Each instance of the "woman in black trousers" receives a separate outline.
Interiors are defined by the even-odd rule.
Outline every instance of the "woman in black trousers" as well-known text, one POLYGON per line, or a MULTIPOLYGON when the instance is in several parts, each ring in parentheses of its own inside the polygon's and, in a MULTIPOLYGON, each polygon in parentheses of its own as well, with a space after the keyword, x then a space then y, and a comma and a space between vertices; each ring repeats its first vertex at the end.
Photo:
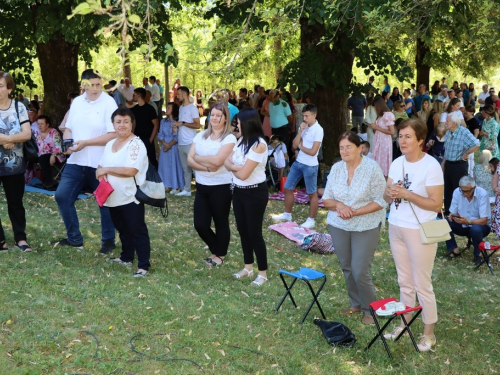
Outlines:
POLYGON ((229 119, 229 112, 227 106, 221 103, 217 103, 211 108, 209 127, 195 136, 188 155, 188 165, 196 171, 196 192, 194 206, 194 226, 202 240, 206 243, 212 255, 204 260, 207 265, 214 267, 222 265, 228 249, 230 238, 229 216, 231 204, 231 195, 230 191, 231 175, 223 165, 225 160, 232 151, 236 143, 236 138, 233 134, 229 119), (212 220, 214 221, 215 231, 211 227, 212 220))
POLYGON ((237 115, 238 128, 241 136, 231 155, 226 160, 224 164, 227 170, 233 173, 233 208, 242 246, 244 257, 244 268, 233 276, 238 279, 253 276, 254 252, 257 259, 259 273, 251 285, 261 286, 268 281, 267 276, 267 252, 262 233, 263 218, 268 200, 268 194, 265 172, 268 155, 260 118, 257 109, 242 109, 237 115))
MULTIPOLYGON (((10 94, 14 88, 14 81, 12 76, 6 72, 0 71, 0 153, 2 157, 0 161, 0 181, 3 185, 7 204, 8 213, 14 234, 15 246, 25 252, 33 251, 31 247, 28 243, 25 231, 26 227, 26 222, 25 209, 23 205, 24 185, 24 176, 26 164, 23 153, 23 143, 31 138, 31 129, 27 111, 25 107, 22 103, 10 98, 10 94)), ((8 250, 4 231, 0 221, 0 253, 8 250)))

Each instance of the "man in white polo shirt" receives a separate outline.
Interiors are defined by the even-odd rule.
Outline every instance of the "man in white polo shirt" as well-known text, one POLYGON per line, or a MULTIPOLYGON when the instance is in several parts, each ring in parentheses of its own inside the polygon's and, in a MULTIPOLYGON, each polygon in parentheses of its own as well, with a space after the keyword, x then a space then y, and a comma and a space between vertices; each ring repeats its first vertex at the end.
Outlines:
POLYGON ((177 98, 181 104, 179 108, 179 117, 178 121, 173 123, 174 129, 178 131, 178 149, 184 174, 185 185, 184 190, 176 195, 179 196, 191 196, 191 191, 192 169, 188 166, 187 157, 194 137, 195 137, 200 126, 199 112, 196 106, 190 102, 189 98, 190 90, 184 86, 180 86, 177 90, 177 98))
MULTIPOLYGON (((71 246, 81 248, 83 244, 83 237, 79 228, 79 222, 76 209, 74 204, 80 192, 85 188, 94 191, 100 183, 96 178, 96 169, 104 151, 105 146, 108 142, 116 137, 110 116, 117 108, 116 103, 112 97, 103 93, 101 78, 97 71, 90 69, 83 72, 81 76, 82 84, 85 90, 84 94, 75 98, 71 106, 63 138, 63 143, 69 141, 70 145, 66 153, 69 157, 54 197, 57 203, 67 231, 67 238, 60 240, 59 245, 71 246)), ((109 253, 115 248, 115 231, 108 208, 104 206, 100 208, 102 236, 101 241, 101 253, 109 253)))
POLYGON ((309 217, 301 226, 309 229, 315 227, 315 218, 318 208, 317 183, 317 176, 319 164, 317 156, 322 142, 324 133, 322 128, 316 120, 317 114, 317 107, 313 104, 308 104, 302 109, 303 121, 297 135, 293 141, 293 149, 299 148, 300 150, 297 158, 291 168, 284 187, 285 191, 285 212, 280 215, 273 215, 271 219, 279 221, 292 221, 292 210, 294 202, 294 195, 293 191, 300 180, 304 178, 307 193, 310 199, 309 217))

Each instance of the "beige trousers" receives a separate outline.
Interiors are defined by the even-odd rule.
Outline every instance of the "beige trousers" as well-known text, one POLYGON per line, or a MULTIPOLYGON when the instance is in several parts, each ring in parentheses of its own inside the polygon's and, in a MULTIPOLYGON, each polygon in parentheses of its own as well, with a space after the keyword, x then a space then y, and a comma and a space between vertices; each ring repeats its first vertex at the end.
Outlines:
POLYGON ((389 235, 390 245, 397 271, 398 277, 398 283, 400 287, 400 301, 411 307, 416 306, 415 298, 417 297, 419 302, 422 307, 422 320, 424 324, 432 324, 437 322, 437 307, 431 279, 434 262, 437 250, 437 244, 431 244, 425 245, 421 244, 419 230, 417 229, 409 229, 396 226, 389 224, 389 235))

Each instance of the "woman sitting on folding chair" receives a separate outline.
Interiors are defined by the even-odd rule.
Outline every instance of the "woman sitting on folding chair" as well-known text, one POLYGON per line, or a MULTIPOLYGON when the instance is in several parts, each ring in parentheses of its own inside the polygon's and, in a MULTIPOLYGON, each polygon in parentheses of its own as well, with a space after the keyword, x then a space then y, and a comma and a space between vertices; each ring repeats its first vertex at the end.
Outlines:
POLYGON ((370 273, 370 268, 380 236, 381 224, 385 222, 385 211, 386 203, 383 198, 383 194, 385 183, 383 172, 377 162, 361 154, 362 149, 361 140, 354 132, 349 131, 342 134, 339 140, 339 147, 342 159, 332 167, 323 196, 323 204, 329 211, 327 219, 329 231, 343 271, 350 300, 350 307, 340 313, 348 316, 355 313, 363 313, 362 324, 375 324, 370 313, 369 305, 376 300, 375 290, 370 273))
POLYGON ((66 157, 62 154, 61 143, 61 136, 57 129, 51 127, 51 122, 49 116, 42 115, 37 118, 38 130, 34 133, 37 140, 38 150, 38 160, 44 176, 44 188, 48 190, 54 190, 57 188, 57 184, 54 180, 52 173, 52 167, 56 162, 63 163, 66 157))
MULTIPOLYGON (((398 137, 402 155, 393 162, 390 168, 384 197, 390 205, 389 228, 389 237, 391 250, 395 262, 400 290, 400 301, 411 308, 415 306, 416 295, 422 308, 422 320, 424 324, 424 333, 417 346, 420 351, 429 351, 436 343, 436 338, 434 334, 434 327, 437 320, 437 307, 431 279, 433 266, 438 244, 421 244, 419 223, 424 223, 436 219, 436 213, 441 210, 443 199, 444 181, 442 169, 436 159, 422 151, 423 142, 426 138, 427 130, 426 124, 421 119, 409 119, 403 121, 398 127, 398 137)), ((385 338, 395 340, 404 328, 403 321, 401 326, 396 327, 391 333, 384 335, 385 338)), ((405 317, 407 321, 411 320, 411 314, 405 317)))

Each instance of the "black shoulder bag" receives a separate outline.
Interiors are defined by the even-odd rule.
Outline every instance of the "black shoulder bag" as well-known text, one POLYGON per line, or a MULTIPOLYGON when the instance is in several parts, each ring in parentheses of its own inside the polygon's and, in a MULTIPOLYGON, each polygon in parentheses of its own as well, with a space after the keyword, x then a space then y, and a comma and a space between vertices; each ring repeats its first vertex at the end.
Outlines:
MULTIPOLYGON (((30 130, 31 134, 31 138, 23 143, 23 150, 24 160, 32 162, 38 160, 38 147, 36 138, 32 131, 30 130)), ((15 108, 18 120, 20 122, 19 116, 18 105, 18 101, 19 100, 15 99, 15 108)))

